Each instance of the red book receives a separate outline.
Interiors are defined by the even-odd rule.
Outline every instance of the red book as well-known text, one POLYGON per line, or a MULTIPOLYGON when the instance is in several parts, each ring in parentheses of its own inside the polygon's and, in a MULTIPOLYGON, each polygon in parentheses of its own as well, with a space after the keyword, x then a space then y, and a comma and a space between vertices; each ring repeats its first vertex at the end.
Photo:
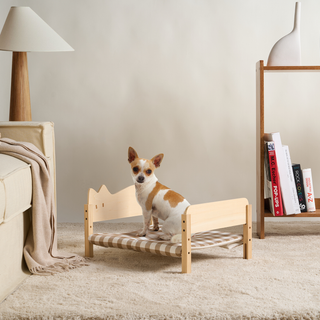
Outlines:
POLYGON ((268 157, 267 162, 268 160, 268 168, 270 176, 270 183, 272 207, 272 212, 274 216, 283 216, 283 208, 280 183, 280 178, 278 170, 276 155, 274 143, 273 141, 267 141, 266 146, 268 157))

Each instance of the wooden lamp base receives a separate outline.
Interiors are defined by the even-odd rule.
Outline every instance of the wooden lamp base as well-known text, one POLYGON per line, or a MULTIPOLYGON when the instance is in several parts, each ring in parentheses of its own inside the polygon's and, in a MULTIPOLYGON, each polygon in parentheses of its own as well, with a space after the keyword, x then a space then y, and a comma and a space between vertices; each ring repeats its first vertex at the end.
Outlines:
POLYGON ((27 60, 27 52, 13 52, 12 65, 12 74, 11 89, 10 110, 9 121, 32 121, 31 112, 30 94, 29 85, 28 69, 27 60))

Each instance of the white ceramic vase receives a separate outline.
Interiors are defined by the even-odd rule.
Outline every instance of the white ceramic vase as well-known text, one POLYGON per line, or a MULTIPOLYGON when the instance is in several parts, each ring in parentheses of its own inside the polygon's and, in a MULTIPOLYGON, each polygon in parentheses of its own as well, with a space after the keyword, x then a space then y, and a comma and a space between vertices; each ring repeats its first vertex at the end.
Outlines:
POLYGON ((268 59, 267 66, 297 66, 301 65, 301 55, 300 32, 300 24, 301 6, 301 2, 296 2, 295 6, 295 10, 294 25, 292 32, 282 38, 276 42, 271 51, 268 59))

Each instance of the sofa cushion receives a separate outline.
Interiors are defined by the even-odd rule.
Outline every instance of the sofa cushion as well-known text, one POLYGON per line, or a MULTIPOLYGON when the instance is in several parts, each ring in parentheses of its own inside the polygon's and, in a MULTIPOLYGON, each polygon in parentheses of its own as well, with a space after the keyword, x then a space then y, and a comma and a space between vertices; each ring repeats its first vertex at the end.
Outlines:
POLYGON ((26 210, 31 206, 32 190, 32 181, 30 165, 18 159, 5 154, 0 154, 0 224, 6 222, 13 218, 17 215, 26 210))

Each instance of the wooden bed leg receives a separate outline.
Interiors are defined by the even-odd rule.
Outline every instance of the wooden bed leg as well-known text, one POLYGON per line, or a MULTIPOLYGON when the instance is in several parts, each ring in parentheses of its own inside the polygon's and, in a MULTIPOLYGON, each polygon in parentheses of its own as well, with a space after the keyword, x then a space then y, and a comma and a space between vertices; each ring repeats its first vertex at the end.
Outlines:
POLYGON ((252 257, 252 205, 247 205, 246 208, 246 223, 247 224, 243 225, 243 258, 246 259, 251 259, 252 257))
POLYGON ((93 257, 93 244, 89 242, 88 238, 93 232, 92 212, 91 210, 93 209, 93 205, 85 205, 84 208, 84 218, 85 238, 85 257, 93 257))
POLYGON ((184 213, 182 216, 181 220, 182 226, 182 273, 191 273, 191 215, 184 213))

